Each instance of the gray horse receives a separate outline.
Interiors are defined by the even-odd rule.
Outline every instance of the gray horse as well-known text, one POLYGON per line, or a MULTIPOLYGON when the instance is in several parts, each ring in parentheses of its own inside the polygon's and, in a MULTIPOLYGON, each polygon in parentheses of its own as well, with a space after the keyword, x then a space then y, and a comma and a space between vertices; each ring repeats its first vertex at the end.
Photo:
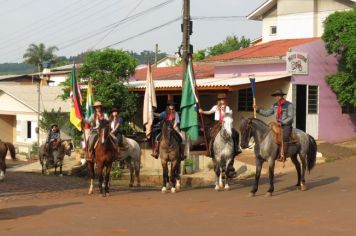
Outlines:
POLYGON ((123 142, 128 144, 128 149, 126 150, 120 150, 121 152, 120 157, 120 161, 125 161, 125 162, 127 166, 130 171, 130 187, 133 187, 134 181, 134 175, 136 178, 137 183, 137 187, 141 187, 140 179, 140 175, 141 155, 141 150, 139 144, 134 140, 123 136, 123 142))
POLYGON ((54 144, 55 143, 49 144, 53 146, 51 148, 50 146, 49 156, 45 155, 45 144, 42 144, 40 148, 40 153, 39 157, 42 168, 42 174, 49 174, 49 170, 48 169, 53 166, 55 170, 54 174, 56 175, 57 173, 57 167, 59 167, 59 175, 62 176, 62 172, 63 160, 65 155, 70 156, 73 148, 73 144, 68 140, 61 140, 58 145, 54 144))
POLYGON ((216 175, 215 190, 223 189, 228 190, 230 189, 229 184, 230 176, 226 174, 227 168, 229 164, 234 158, 234 147, 233 143, 232 134, 233 119, 231 115, 226 114, 223 120, 221 129, 215 138, 213 145, 214 153, 213 161, 214 165, 214 170, 216 175))
MULTIPOLYGON (((254 196, 257 191, 263 162, 267 161, 269 164, 269 178, 270 186, 265 196, 272 196, 274 189, 274 173, 275 161, 278 157, 279 153, 279 147, 276 143, 272 131, 269 126, 259 119, 250 118, 248 119, 242 119, 240 126, 241 140, 241 148, 248 148, 251 137, 253 137, 255 144, 254 148, 256 165, 255 183, 250 193, 250 196, 254 196)), ((297 144, 289 146, 287 152, 286 156, 290 156, 293 163, 297 171, 298 180, 296 186, 302 190, 306 190, 305 179, 305 175, 306 169, 312 170, 315 165, 316 161, 317 146, 313 137, 301 130, 295 129, 295 131, 297 138, 297 144), (301 165, 297 158, 298 154, 301 161, 301 165)))

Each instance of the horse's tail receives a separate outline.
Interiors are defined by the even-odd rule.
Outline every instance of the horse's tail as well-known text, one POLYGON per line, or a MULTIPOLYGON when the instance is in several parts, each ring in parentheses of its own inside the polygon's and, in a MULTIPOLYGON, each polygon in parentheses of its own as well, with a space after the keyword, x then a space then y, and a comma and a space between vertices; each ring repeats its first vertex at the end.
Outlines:
POLYGON ((6 142, 5 144, 9 150, 11 157, 13 160, 16 160, 16 154, 14 145, 12 143, 6 142))
POLYGON ((312 136, 308 134, 309 142, 309 144, 307 156, 307 166, 309 173, 312 170, 316 163, 317 145, 315 140, 312 136))

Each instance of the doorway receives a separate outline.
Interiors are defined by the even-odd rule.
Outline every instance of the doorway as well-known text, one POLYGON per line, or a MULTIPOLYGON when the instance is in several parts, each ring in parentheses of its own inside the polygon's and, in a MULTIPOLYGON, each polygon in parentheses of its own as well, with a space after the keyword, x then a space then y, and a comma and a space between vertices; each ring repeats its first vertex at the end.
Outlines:
POLYGON ((305 85, 296 85, 296 128, 297 128, 303 131, 306 131, 306 110, 307 102, 306 98, 307 94, 307 86, 305 85))

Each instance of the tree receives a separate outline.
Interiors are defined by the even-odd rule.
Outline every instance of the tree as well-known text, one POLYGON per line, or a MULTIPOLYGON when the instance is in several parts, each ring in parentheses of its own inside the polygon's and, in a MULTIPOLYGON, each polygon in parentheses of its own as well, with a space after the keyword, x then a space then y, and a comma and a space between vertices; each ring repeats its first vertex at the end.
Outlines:
POLYGON ((197 52, 193 53, 192 57, 193 61, 200 61, 205 59, 206 55, 206 50, 204 49, 202 50, 198 50, 197 52))
POLYGON ((324 23, 324 33, 322 37, 325 43, 325 47, 329 54, 334 54, 338 56, 339 66, 339 71, 335 74, 326 77, 327 82, 336 95, 340 104, 356 106, 356 29, 356 4, 354 3, 352 11, 336 12, 327 17, 324 23))
MULTIPOLYGON (((121 50, 106 49, 104 50, 93 51, 86 53, 83 64, 79 69, 78 78, 91 78, 93 87, 94 99, 102 102, 102 103, 107 112, 113 107, 117 107, 120 111, 120 114, 124 120, 131 120, 137 110, 137 95, 129 91, 125 83, 126 83, 131 75, 135 72, 135 68, 138 62, 128 53, 121 50)), ((63 96, 62 94, 62 99, 67 99, 69 96, 69 84, 67 80, 63 85, 65 86, 63 96)), ((82 96, 85 97, 85 91, 82 96)))
POLYGON ((228 36, 224 41, 220 43, 208 48, 207 51, 207 56, 209 57, 218 55, 237 50, 240 50, 238 49, 249 47, 250 43, 250 39, 246 39, 243 35, 240 40, 236 35, 231 35, 233 36, 228 36))
POLYGON ((42 43, 41 43, 37 45, 35 44, 30 44, 25 53, 23 56, 24 60, 25 63, 32 64, 36 66, 41 72, 43 69, 43 63, 47 61, 53 61, 56 59, 56 55, 53 53, 59 49, 55 46, 53 46, 46 48, 44 44, 42 43))

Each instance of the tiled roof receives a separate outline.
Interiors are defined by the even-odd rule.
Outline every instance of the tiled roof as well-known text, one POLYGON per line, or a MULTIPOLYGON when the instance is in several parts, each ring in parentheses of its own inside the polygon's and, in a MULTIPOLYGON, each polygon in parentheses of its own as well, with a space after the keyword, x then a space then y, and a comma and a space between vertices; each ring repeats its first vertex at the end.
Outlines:
MULTIPOLYGON (((183 76, 182 67, 182 65, 178 65, 180 66, 168 67, 152 68, 152 76, 153 80, 182 80, 183 76)), ((202 78, 206 78, 214 76, 214 66, 212 65, 194 65, 195 78, 198 79, 202 78)), ((135 80, 146 80, 147 72, 147 68, 143 68, 143 69, 136 70, 134 77, 135 80)))
MULTIPOLYGON (((213 78, 197 79, 196 81, 198 89, 199 88, 227 87, 243 85, 250 84, 249 76, 245 76, 230 78, 213 78)), ((154 85, 156 89, 180 89, 182 85, 182 80, 155 80, 154 85)), ((291 76, 290 74, 284 73, 283 74, 269 75, 255 75, 256 83, 257 83, 286 78, 291 76)), ((144 90, 146 87, 146 81, 132 81, 128 83, 129 88, 136 90, 144 90)))
POLYGON ((320 38, 304 38, 300 39, 290 39, 270 41, 270 42, 259 44, 258 45, 223 54, 208 58, 203 61, 209 62, 228 61, 247 59, 261 58, 265 58, 278 57, 285 56, 288 50, 293 47, 320 40, 320 38))

